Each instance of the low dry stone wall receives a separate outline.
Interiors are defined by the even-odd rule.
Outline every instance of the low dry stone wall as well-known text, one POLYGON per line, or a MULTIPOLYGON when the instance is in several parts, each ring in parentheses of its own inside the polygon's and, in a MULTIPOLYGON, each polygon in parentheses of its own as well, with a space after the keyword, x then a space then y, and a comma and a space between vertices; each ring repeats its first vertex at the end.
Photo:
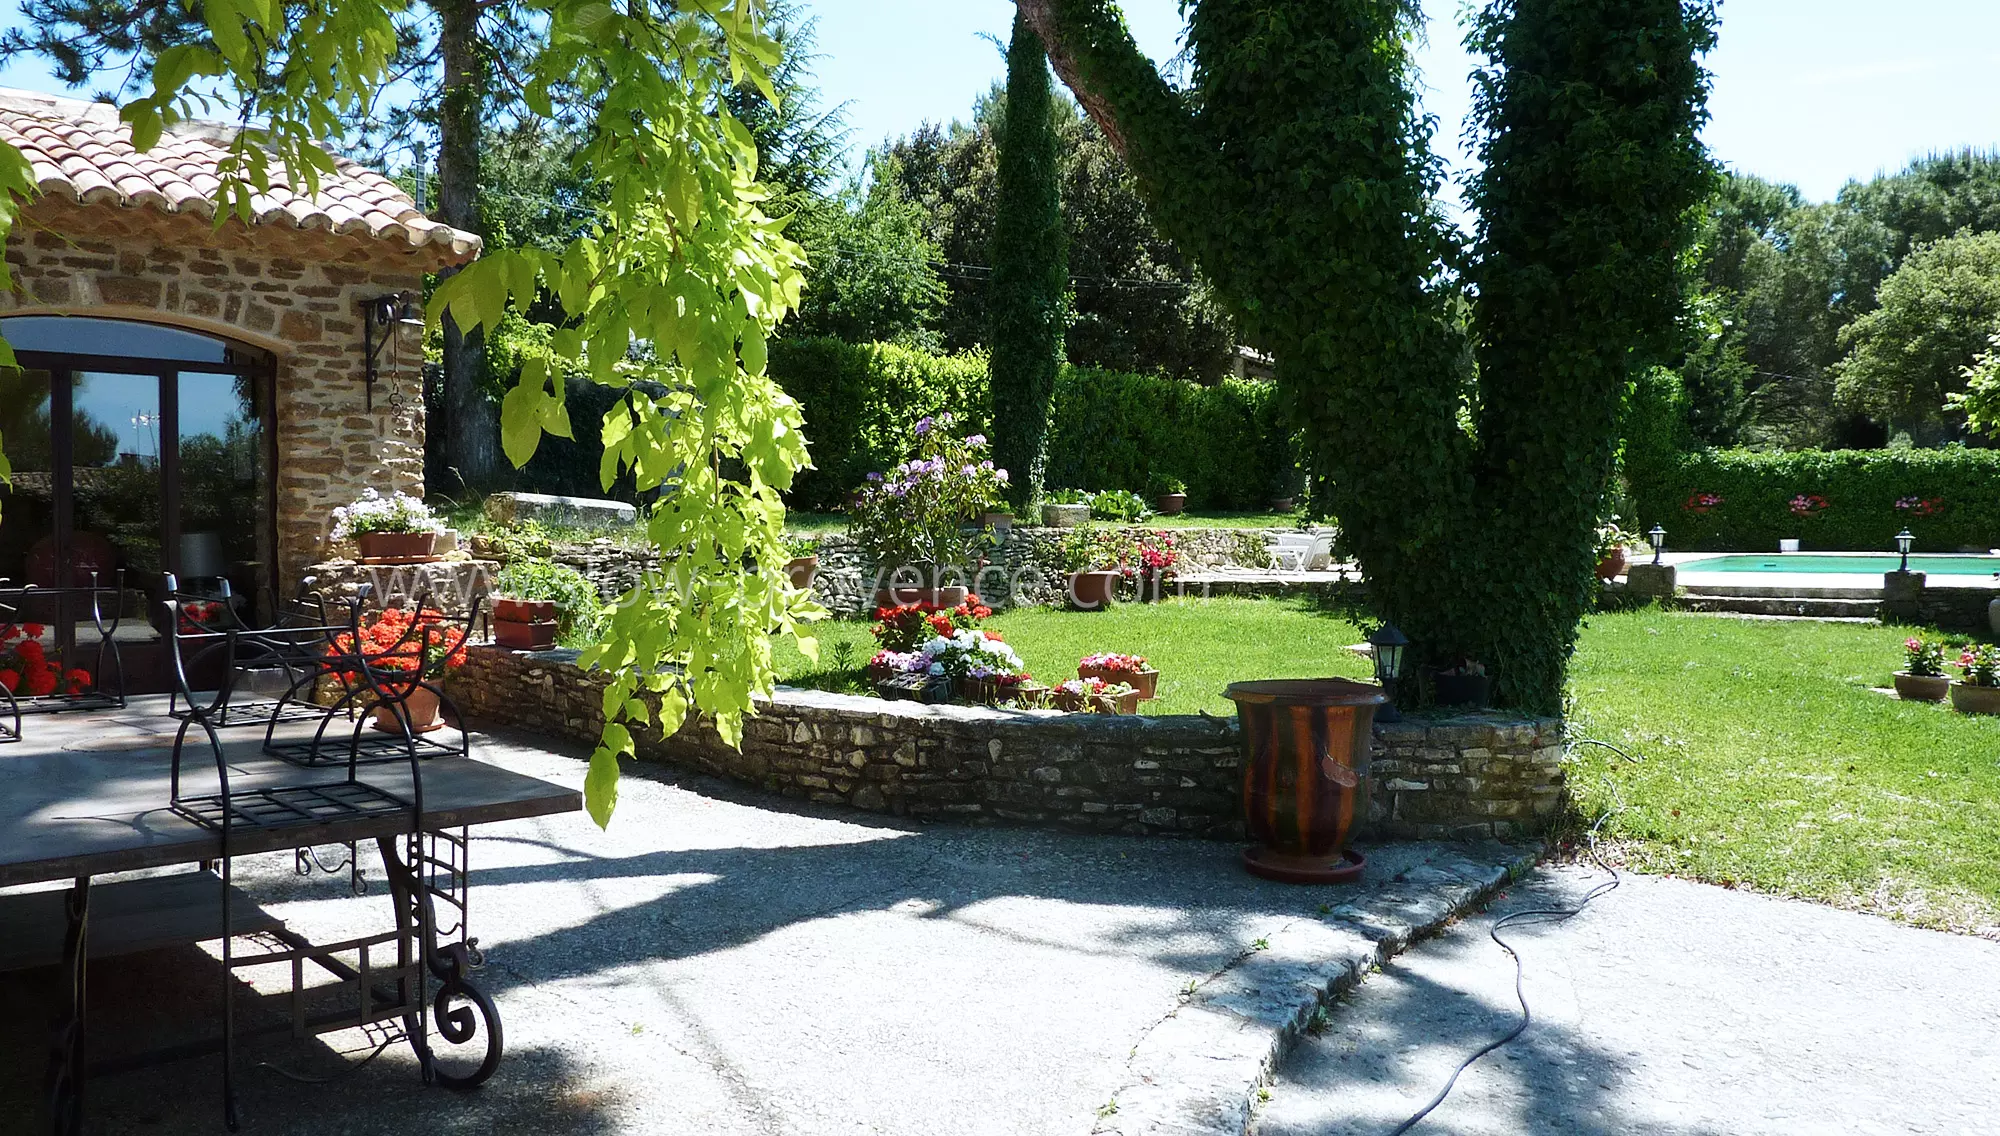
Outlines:
MULTIPOLYGON (((1069 529, 1014 526, 1003 543, 988 555, 990 563, 971 584, 993 607, 1061 604, 1065 596, 1066 576, 1059 571, 1060 546, 1069 529)), ((817 544, 819 568, 814 587, 821 602, 836 615, 855 615, 872 611, 877 567, 846 534, 821 537, 817 544)), ((1227 567, 1264 569, 1270 567, 1265 535, 1282 530, 1201 528, 1177 529, 1162 525, 1130 526, 1132 532, 1170 532, 1174 538, 1183 572, 1227 567)))
MULTIPOLYGON (((920 704, 783 688, 745 727, 742 751, 725 746, 706 725, 691 723, 669 738, 647 729, 636 734, 640 757, 747 783, 790 797, 904 816, 1031 824, 1085 831, 1240 839, 1241 759, 1234 720, 1202 716, 1112 717, 920 704)), ((1377 726, 1369 839, 1518 837, 1538 830, 1555 814, 1562 793, 1560 723, 1482 714, 1377 726)), ((473 724, 506 726, 594 744, 601 730, 603 678, 578 669, 573 651, 517 652, 481 645, 449 679, 449 694, 473 724)))
POLYGON ((493 561, 474 559, 451 559, 404 565, 373 565, 340 558, 308 566, 301 582, 330 600, 348 603, 366 586, 369 596, 368 607, 379 610, 385 602, 421 597, 450 617, 461 617, 475 598, 487 596, 498 565, 493 561))

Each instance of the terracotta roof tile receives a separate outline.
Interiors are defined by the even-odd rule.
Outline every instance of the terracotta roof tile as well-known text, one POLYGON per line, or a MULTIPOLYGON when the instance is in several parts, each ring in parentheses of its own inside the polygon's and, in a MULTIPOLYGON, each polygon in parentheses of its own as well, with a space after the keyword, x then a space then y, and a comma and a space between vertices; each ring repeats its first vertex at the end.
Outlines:
MULTIPOLYGON (((87 204, 104 203, 213 217, 217 164, 226 154, 230 127, 192 122, 167 132, 151 151, 139 154, 113 106, 0 88, 0 139, 18 148, 32 164, 34 179, 43 192, 87 204)), ((336 158, 336 172, 322 176, 317 194, 294 193, 282 168, 274 167, 271 191, 252 197, 254 223, 360 234, 413 247, 437 246, 454 263, 471 259, 480 252, 481 238, 423 216, 409 196, 382 174, 344 158, 336 158)))

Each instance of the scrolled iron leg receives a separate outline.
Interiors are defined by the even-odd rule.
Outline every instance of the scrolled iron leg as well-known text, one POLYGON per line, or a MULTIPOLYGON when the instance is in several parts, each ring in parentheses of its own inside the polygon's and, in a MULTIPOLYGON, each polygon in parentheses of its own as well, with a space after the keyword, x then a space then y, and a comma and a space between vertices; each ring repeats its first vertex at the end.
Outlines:
POLYGON ((49 1066, 49 1104, 54 1136, 79 1136, 83 1129, 86 1018, 87 1014, 86 981, 88 951, 89 877, 78 877, 66 898, 65 962, 67 985, 67 1003, 54 1031, 49 1066))
POLYGON ((455 1046, 471 1043, 483 1030, 486 1042, 478 1064, 470 1073, 457 1073, 440 1065, 429 1043, 427 1016, 422 1010, 405 1017, 405 1027, 425 1081, 456 1090, 470 1090, 484 1083, 496 1069, 505 1048, 500 1016, 491 998, 466 978, 472 959, 465 943, 438 944, 431 898, 418 874, 402 856, 396 837, 378 841, 404 946, 401 961, 407 965, 411 952, 420 952, 426 971, 440 983, 430 1005, 440 1039, 455 1046))

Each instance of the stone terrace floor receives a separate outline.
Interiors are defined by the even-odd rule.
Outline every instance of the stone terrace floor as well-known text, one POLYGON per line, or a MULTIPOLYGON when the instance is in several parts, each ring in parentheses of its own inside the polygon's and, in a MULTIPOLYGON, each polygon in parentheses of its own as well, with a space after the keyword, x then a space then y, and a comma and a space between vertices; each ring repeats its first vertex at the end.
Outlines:
MULTIPOLYGON (((467 1096, 421 1087, 403 1044, 356 1070, 345 1065, 374 1047, 359 1031, 250 1045, 238 1064, 245 1133, 427 1133, 1028 1134, 1142 1130, 1152 1117, 1238 1127, 1276 1022, 1302 1015, 1315 986, 1367 967, 1356 948, 1440 921, 1525 854, 1507 846, 1401 844, 1372 850, 1370 881, 1356 888, 1297 888, 1251 879, 1237 865, 1235 845, 912 824, 802 808, 703 779, 672 784, 657 770, 628 770, 610 831, 599 831, 582 813, 475 830, 471 921, 488 961, 478 977, 502 1009, 508 1054, 490 1084, 467 1096), (1191 1061, 1148 1094, 1144 1067, 1191 1061), (279 1071, 334 1081, 301 1085, 279 1071)), ((174 1033, 215 1013, 219 978, 209 955, 189 947, 92 966, 93 1023, 99 1039, 174 1033)), ((221 1132, 217 1062, 213 1057, 93 1081, 88 1122, 96 1134, 221 1132)), ((288 855, 239 864, 238 882, 293 927, 320 941, 379 928, 388 916, 378 867, 368 897, 350 898, 343 877, 297 878, 288 855)), ((0 1134, 34 1131, 55 971, 0 975, 0 1134)), ((581 785, 583 762, 520 739, 475 738, 478 758, 564 784, 581 785)))

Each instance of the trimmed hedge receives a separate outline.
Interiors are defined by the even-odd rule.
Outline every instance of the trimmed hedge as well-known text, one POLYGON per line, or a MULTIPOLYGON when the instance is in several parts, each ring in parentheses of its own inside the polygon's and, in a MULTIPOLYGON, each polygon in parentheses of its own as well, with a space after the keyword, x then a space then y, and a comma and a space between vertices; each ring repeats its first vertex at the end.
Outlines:
MULTIPOLYGON (((1174 378, 1065 366, 1058 380, 1046 476, 1051 488, 1130 489, 1147 495, 1155 477, 1186 481, 1191 504, 1201 509, 1264 509, 1272 497, 1296 493, 1296 446, 1271 383, 1231 379, 1211 388, 1174 378)), ((980 353, 944 356, 887 344, 852 345, 830 337, 774 340, 770 356, 770 373, 804 408, 814 468, 799 475, 788 501, 794 508, 823 509, 842 504, 869 472, 885 469, 915 449, 914 423, 921 417, 950 411, 966 431, 989 429, 991 410, 987 362, 980 353)))
POLYGON ((1944 449, 1773 452, 1717 451, 1685 454, 1648 470, 1630 470, 1634 517, 1628 518, 1640 531, 1660 523, 1668 532, 1668 548, 1683 551, 1775 551, 1781 538, 1798 537, 1807 551, 1894 551, 1894 536, 1906 525, 1916 538, 1917 551, 1946 552, 2000 548, 2000 450, 1944 449), (1823 497, 1827 508, 1811 516, 1794 516, 1789 503, 1800 495, 1823 497), (1896 509, 1896 501, 1912 497, 1933 502, 1933 513, 1896 509), (1698 493, 1720 496, 1722 503, 1704 514, 1689 506, 1698 493))
POLYGON ((814 510, 843 505, 869 472, 884 470, 915 450, 914 424, 924 416, 949 411, 966 430, 985 430, 990 420, 987 362, 982 354, 939 355, 890 344, 852 344, 830 337, 779 338, 770 344, 769 374, 803 406, 813 468, 799 472, 788 499, 791 507, 814 510))
POLYGON ((1265 509, 1272 498, 1295 493, 1296 448, 1272 383, 1231 379, 1210 387, 1179 379, 1066 366, 1058 382, 1047 469, 1050 487, 1092 489, 1128 488, 1147 495, 1153 478, 1176 478, 1186 483, 1192 507, 1239 510, 1265 509))

